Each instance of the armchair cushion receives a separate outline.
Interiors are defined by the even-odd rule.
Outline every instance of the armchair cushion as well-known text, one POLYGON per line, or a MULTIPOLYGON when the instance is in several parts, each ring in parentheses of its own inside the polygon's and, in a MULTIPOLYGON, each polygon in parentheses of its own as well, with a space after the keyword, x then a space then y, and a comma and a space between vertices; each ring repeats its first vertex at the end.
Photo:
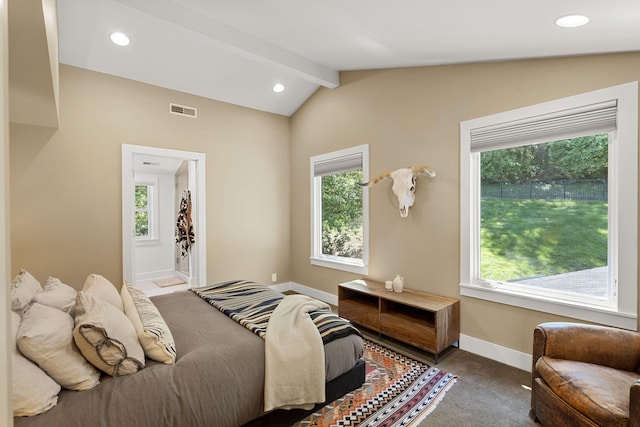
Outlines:
POLYGON ((631 387, 638 378, 638 373, 625 371, 595 364, 554 358, 543 356, 536 363, 536 369, 539 375, 556 395, 569 405, 599 425, 616 426, 627 426, 629 421, 629 392, 631 387))

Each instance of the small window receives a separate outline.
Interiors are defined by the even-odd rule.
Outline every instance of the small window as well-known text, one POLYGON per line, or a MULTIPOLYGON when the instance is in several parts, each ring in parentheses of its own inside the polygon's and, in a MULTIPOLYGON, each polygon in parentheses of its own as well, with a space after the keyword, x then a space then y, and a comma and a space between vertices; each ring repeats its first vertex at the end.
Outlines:
POLYGON ((150 198, 152 191, 152 185, 135 185, 135 234, 136 238, 151 238, 150 232, 152 228, 150 225, 151 214, 150 205, 150 198))
POLYGON ((474 297, 579 319, 631 329, 637 328, 637 150, 637 82, 627 84, 467 121, 461 123, 461 295, 474 297))
POLYGON ((136 241, 142 244, 149 244, 157 241, 158 237, 158 198, 157 194, 158 182, 156 177, 140 175, 136 176, 134 208, 135 232, 135 237, 136 241))
POLYGON ((312 201, 311 220, 312 227, 311 248, 311 264, 368 275, 368 191, 358 184, 368 181, 368 145, 361 146, 317 156, 311 158, 311 197, 312 201))

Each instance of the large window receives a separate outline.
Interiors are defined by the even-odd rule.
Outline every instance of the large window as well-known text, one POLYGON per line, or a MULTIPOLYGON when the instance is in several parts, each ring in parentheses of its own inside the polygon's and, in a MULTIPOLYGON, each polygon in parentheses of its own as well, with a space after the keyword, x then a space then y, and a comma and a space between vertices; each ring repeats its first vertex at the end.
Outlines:
POLYGON ((311 198, 312 202, 311 217, 311 264, 364 274, 368 274, 368 192, 357 184, 368 181, 368 146, 365 145, 317 156, 311 157, 311 198))
POLYGON ((461 123, 461 294, 636 330, 637 260, 637 83, 632 83, 461 123))

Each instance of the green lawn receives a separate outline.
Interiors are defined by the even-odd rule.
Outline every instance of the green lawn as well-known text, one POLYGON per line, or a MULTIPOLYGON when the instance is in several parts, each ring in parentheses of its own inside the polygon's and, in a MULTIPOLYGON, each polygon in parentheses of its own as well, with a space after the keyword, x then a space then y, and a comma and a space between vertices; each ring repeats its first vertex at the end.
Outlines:
POLYGON ((553 200, 528 200, 483 198, 481 204, 481 278, 504 281, 537 276, 546 276, 598 267, 607 266, 607 202, 553 200))

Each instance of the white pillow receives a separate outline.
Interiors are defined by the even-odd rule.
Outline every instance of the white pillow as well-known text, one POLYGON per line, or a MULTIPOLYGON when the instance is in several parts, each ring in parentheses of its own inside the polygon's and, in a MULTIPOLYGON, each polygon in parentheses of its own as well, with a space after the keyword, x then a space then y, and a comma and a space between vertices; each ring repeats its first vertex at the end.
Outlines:
POLYGON ((31 302, 37 293, 42 292, 42 288, 39 282, 29 273, 25 270, 21 269, 19 274, 13 279, 11 287, 11 308, 13 311, 20 312, 31 302))
POLYGON ((138 340, 136 332, 131 322, 124 313, 112 305, 89 293, 82 291, 77 294, 74 339, 81 352, 92 365, 112 376, 120 376, 134 373, 143 368, 145 363, 144 352, 138 340))
POLYGON ((100 298, 122 311, 123 311, 122 301, 117 290, 113 284, 103 276, 96 274, 90 274, 86 279, 82 290, 100 298))
POLYGON ((47 280, 42 293, 37 293, 34 298, 34 301, 63 311, 69 314, 72 318, 75 317, 75 306, 77 291, 70 286, 63 283, 58 279, 50 276, 47 280))
POLYGON ((12 331, 9 344, 12 355, 12 389, 13 411, 13 416, 29 416, 38 414, 44 412, 57 404, 57 396, 60 390, 60 386, 54 381, 43 371, 19 353, 16 344, 16 336, 20 327, 21 319, 19 314, 11 312, 12 327, 12 331))
POLYGON ((23 315, 17 338, 17 346, 23 355, 34 362, 62 387, 73 390, 87 390, 96 386, 99 382, 100 373, 84 358, 77 348, 73 340, 74 322, 70 315, 62 311, 36 302, 26 309, 23 315))
POLYGON ((21 321, 21 316, 17 313, 12 311, 11 314, 12 327, 9 344, 9 350, 13 352, 13 353, 17 353, 18 351, 17 347, 16 338, 21 321))
POLYGON ((13 353, 13 413, 14 417, 23 416, 30 416, 42 413, 50 409, 56 405, 58 397, 61 387, 42 370, 37 366, 19 353, 13 353))
POLYGON ((176 355, 175 343, 170 330, 157 308, 142 290, 136 287, 125 283, 122 287, 121 294, 125 313, 134 326, 139 340, 144 350, 146 356, 151 359, 167 364, 171 364, 175 363, 176 355))

